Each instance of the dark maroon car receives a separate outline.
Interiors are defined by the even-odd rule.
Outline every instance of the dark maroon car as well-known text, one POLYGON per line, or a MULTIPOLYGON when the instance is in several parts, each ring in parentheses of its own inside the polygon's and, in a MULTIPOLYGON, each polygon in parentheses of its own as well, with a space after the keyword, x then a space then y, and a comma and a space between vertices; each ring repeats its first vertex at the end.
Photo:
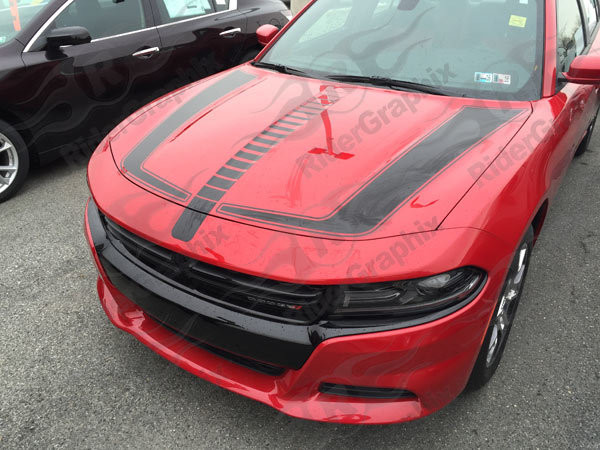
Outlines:
POLYGON ((260 25, 269 24, 281 27, 287 23, 291 15, 282 0, 0 0, 0 202, 7 199, 18 190, 26 178, 30 164, 43 164, 65 154, 89 154, 102 137, 122 119, 152 100, 181 86, 253 58, 259 50, 255 32, 260 25))

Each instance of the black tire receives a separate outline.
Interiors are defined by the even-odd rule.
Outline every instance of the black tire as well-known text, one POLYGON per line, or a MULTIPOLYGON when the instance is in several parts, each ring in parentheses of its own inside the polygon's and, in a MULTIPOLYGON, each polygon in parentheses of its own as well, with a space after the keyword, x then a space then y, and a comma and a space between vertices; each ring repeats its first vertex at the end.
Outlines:
POLYGON ((10 125, 5 122, 0 120, 0 150, 4 148, 7 142, 15 151, 9 150, 0 151, 0 167, 5 167, 10 165, 16 161, 16 170, 6 171, 0 171, 0 176, 5 180, 10 180, 8 184, 3 184, 0 180, 0 203, 7 200, 17 193, 24 183, 29 172, 30 164, 30 158, 28 150, 21 136, 10 125))
POLYGON ((596 116, 588 129, 586 135, 581 143, 578 148, 575 154, 575 157, 579 157, 581 156, 588 151, 591 141, 595 127, 596 122, 597 120, 597 116, 596 116))
POLYGON ((513 259, 499 299, 495 309, 479 354, 467 385, 467 390, 476 390, 486 385, 493 376, 501 361, 516 314, 517 308, 522 295, 525 282, 527 276, 534 239, 534 232, 531 226, 518 248, 513 259), (524 260, 522 260, 522 251, 526 247, 524 260), (519 278, 518 287, 514 282, 519 278), (505 314, 500 314, 501 307, 505 314))

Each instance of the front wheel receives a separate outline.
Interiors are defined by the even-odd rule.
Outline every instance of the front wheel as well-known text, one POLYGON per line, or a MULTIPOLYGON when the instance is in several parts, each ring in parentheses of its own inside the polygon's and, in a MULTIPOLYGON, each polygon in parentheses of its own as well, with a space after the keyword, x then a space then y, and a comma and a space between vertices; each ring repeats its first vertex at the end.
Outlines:
POLYGON ((29 171, 29 154, 24 142, 20 136, 14 129, 4 122, 0 120, 0 203, 8 199, 18 191, 24 183, 29 171))
POLYGON ((584 138, 577 150, 575 154, 575 158, 581 156, 588 151, 589 148, 591 143, 592 136, 594 131, 597 118, 594 118, 594 119, 592 123, 589 127, 585 137, 584 138))
POLYGON ((467 388, 473 390, 483 387, 493 376, 501 360, 514 320, 523 289, 529 265, 531 253, 533 248, 534 234, 533 228, 530 227, 524 239, 518 248, 508 272, 504 287, 491 320, 479 354, 468 383, 467 388))

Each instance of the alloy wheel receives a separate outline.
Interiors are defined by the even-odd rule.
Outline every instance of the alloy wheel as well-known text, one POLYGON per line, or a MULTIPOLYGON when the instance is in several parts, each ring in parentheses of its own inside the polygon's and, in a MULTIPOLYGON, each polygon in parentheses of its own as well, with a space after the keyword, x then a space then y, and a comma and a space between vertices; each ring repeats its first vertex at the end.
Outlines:
POLYGON ((16 147, 14 145, 4 134, 0 133, 0 194, 7 190, 12 185, 16 178, 19 168, 19 159, 16 147))
POLYGON ((519 298, 522 292, 530 251, 530 247, 529 243, 523 243, 518 252, 515 261, 511 267, 498 309, 492 321, 492 335, 489 342, 486 360, 486 366, 489 367, 493 364, 498 356, 499 352, 508 336, 512 322, 514 319, 519 298))

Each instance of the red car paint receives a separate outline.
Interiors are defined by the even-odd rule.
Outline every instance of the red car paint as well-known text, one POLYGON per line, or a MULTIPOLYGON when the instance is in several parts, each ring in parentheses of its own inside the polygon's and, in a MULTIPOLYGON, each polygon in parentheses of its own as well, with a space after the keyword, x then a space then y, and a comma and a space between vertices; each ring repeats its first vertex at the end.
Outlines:
POLYGON ((543 99, 532 102, 504 102, 423 95, 301 78, 275 73, 246 65, 184 88, 149 105, 108 136, 90 160, 88 178, 94 203, 106 217, 142 238, 164 248, 213 265, 264 278, 300 284, 327 285, 391 281, 429 276, 470 265, 485 270, 489 278, 479 296, 465 307, 436 321, 397 330, 333 338, 320 343, 303 367, 273 378, 237 365, 189 343, 156 322, 117 289, 103 270, 86 218, 86 230, 100 274, 97 285, 103 307, 113 323, 180 367, 223 387, 262 402, 295 417, 342 423, 389 423, 421 418, 448 404, 463 390, 479 351, 514 252, 534 217, 542 218, 600 104, 597 87, 570 84, 555 95, 556 53, 554 0, 548 0, 546 9, 547 33, 543 99), (356 186, 367 186, 396 161, 469 108, 509 112, 503 121, 397 206, 379 222, 354 232, 355 223, 341 220, 340 231, 302 225, 327 221, 359 195, 356 186), (308 101, 322 106, 310 120, 285 139, 285 145, 275 145, 213 205, 204 197, 197 210, 207 214, 190 239, 182 239, 173 232, 196 198, 233 156, 273 124, 295 112, 308 101), (206 90, 239 73, 249 80, 201 109, 145 155, 138 172, 132 173, 125 160, 169 117, 206 90), (411 400, 367 400, 321 394, 317 388, 323 382, 357 386, 400 387, 417 395, 411 400), (256 211, 268 209, 291 220, 278 222, 231 214, 225 204, 256 211))

